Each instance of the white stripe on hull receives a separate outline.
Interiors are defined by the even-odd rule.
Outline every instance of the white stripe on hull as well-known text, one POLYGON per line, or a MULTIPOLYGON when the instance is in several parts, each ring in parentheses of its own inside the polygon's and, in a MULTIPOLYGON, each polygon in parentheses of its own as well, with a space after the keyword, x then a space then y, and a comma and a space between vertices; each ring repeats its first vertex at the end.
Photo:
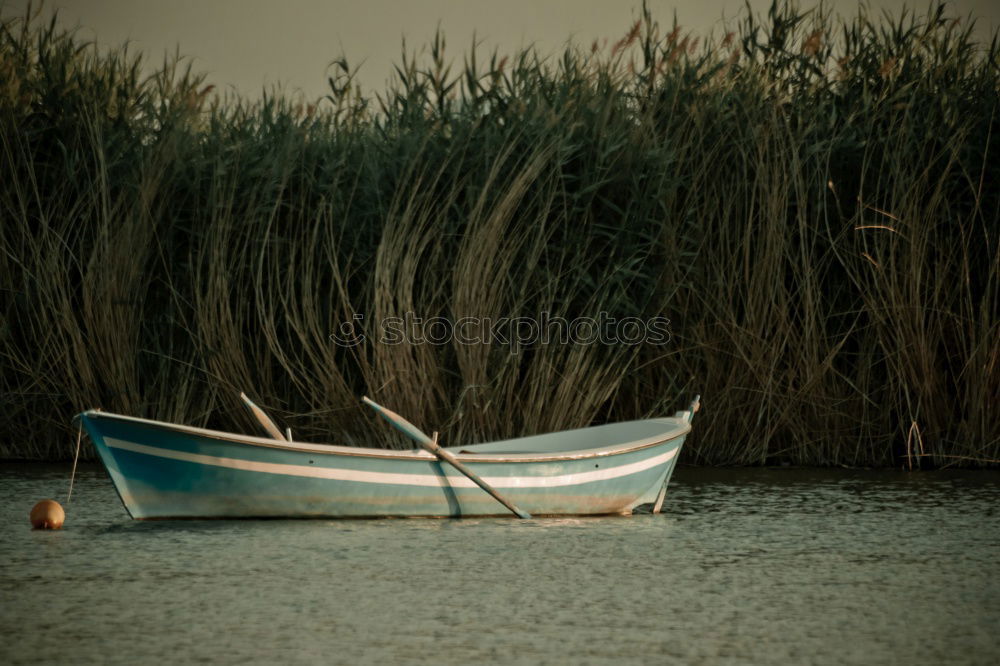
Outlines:
MULTIPOLYGON (((238 470, 303 477, 393 485, 435 487, 471 488, 476 486, 469 478, 457 475, 411 474, 393 473, 263 462, 176 451, 105 437, 105 443, 110 447, 158 457, 238 470)), ((483 477, 486 482, 495 488, 545 488, 569 486, 617 478, 641 472, 667 462, 676 455, 678 448, 674 447, 670 451, 636 462, 609 468, 577 473, 549 476, 483 477)))

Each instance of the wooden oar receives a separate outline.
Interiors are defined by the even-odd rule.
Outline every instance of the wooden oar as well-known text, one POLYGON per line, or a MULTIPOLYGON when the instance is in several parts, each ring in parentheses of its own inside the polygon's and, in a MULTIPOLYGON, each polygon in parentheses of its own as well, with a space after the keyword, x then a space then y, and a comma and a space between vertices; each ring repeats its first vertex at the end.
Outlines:
POLYGON ((274 422, 265 412, 251 401, 245 393, 241 392, 240 397, 257 419, 263 427, 275 440, 282 441, 288 441, 274 422))
POLYGON ((435 432, 433 440, 414 425, 396 413, 381 406, 365 396, 363 402, 373 408, 391 424, 419 444, 423 448, 433 454, 440 460, 446 462, 475 483, 518 517, 524 519, 530 519, 531 515, 515 506, 477 475, 452 455, 437 444, 437 433, 435 432))

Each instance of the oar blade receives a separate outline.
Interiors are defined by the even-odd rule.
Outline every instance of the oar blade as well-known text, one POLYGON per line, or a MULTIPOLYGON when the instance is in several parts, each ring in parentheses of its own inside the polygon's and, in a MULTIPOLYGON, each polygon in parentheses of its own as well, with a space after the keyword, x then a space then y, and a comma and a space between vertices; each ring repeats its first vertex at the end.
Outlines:
POLYGON ((250 400, 245 393, 241 392, 240 397, 262 426, 275 440, 282 441, 288 441, 277 426, 263 410, 250 400))
POLYGON ((377 411, 381 416, 398 430, 412 439, 422 444, 430 443, 432 440, 416 426, 398 414, 374 402, 366 396, 363 396, 363 402, 377 411))

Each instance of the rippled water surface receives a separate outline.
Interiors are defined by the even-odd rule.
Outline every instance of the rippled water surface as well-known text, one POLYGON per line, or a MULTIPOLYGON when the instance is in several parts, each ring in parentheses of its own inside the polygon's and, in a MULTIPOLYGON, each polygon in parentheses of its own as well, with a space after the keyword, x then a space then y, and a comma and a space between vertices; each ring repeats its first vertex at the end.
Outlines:
POLYGON ((804 663, 995 664, 1000 658, 1000 475, 990 472, 919 473, 777 470, 677 470, 663 515, 577 519, 380 520, 376 521, 130 521, 103 471, 93 466, 78 473, 65 528, 57 532, 30 531, 27 515, 34 502, 47 496, 64 501, 70 468, 6 464, 0 468, 0 663, 69 662, 440 663, 804 663))

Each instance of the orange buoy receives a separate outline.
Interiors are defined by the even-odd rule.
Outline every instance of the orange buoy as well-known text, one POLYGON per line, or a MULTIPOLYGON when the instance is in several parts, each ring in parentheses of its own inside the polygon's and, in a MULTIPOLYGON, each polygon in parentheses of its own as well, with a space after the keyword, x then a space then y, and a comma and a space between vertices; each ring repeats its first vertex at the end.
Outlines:
POLYGON ((47 499, 39 502, 33 507, 30 513, 30 517, 31 523, 34 529, 60 529, 64 523, 65 517, 65 512, 59 503, 51 499, 47 499))

